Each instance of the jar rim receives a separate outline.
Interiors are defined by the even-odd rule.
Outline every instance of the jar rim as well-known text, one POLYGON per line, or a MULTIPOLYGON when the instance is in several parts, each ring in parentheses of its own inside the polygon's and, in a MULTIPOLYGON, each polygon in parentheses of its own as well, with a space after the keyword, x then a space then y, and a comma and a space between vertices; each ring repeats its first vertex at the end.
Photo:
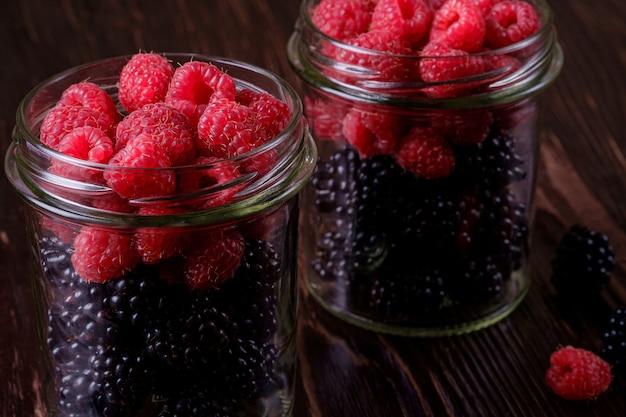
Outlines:
MULTIPOLYGON (((287 103, 291 111, 291 116, 284 129, 269 141, 245 153, 205 164, 197 165, 184 164, 168 168, 178 173, 188 170, 206 170, 220 165, 237 166, 265 153, 274 152, 281 156, 276 165, 267 168, 267 172, 243 174, 231 183, 226 183, 221 188, 244 184, 238 191, 238 200, 224 205, 177 214, 158 216, 143 216, 138 214, 104 210, 80 203, 79 199, 67 198, 66 192, 87 193, 95 196, 115 193, 106 186, 73 180, 54 175, 46 171, 44 163, 54 160, 75 165, 84 169, 105 170, 107 164, 86 161, 62 153, 42 143, 36 133, 43 118, 60 97, 62 90, 73 83, 85 80, 82 75, 109 68, 120 69, 133 55, 125 55, 97 60, 64 70, 44 80, 27 93, 18 106, 12 142, 5 156, 5 173, 20 196, 31 204, 45 211, 76 220, 111 225, 123 224, 127 227, 145 226, 169 217, 174 221, 185 225, 219 223, 249 216, 291 198, 301 189, 311 176, 316 159, 316 147, 308 132, 302 109, 302 103, 295 89, 281 77, 263 68, 232 59, 189 53, 158 53, 179 64, 193 59, 208 62, 230 73, 238 89, 248 87, 264 92, 271 88, 270 94, 287 103), (57 188, 65 192, 60 194, 56 192, 57 188)), ((97 83, 105 79, 109 88, 117 88, 116 83, 120 76, 117 70, 117 77, 105 72, 101 78, 89 79, 97 83)), ((175 203, 170 196, 152 198, 135 200, 134 204, 151 204, 157 201, 166 204, 175 203)), ((156 172, 165 168, 147 168, 156 172)), ((118 168, 125 170, 136 170, 140 168, 118 168)), ((178 199, 184 199, 187 195, 180 195, 178 199)))
POLYGON ((509 74, 500 70, 491 70, 466 78, 456 79, 451 82, 431 83, 421 79, 377 80, 375 70, 359 65, 341 63, 315 49, 318 44, 331 45, 330 49, 340 49, 344 52, 358 54, 373 59, 384 58, 397 59, 400 64, 419 65, 420 61, 426 59, 460 59, 459 56, 432 56, 417 54, 393 53, 364 48, 331 37, 323 32, 312 22, 311 9, 318 0, 303 0, 300 6, 300 15, 287 45, 288 58, 292 69, 306 83, 325 91, 348 99, 370 103, 437 108, 477 108, 502 104, 523 99, 541 91, 557 77, 563 65, 563 53, 557 39, 551 8, 545 0, 527 0, 537 8, 541 23, 540 28, 524 40, 504 47, 468 53, 462 59, 483 58, 503 55, 510 56, 532 50, 537 50, 522 67, 509 74), (448 84, 477 83, 488 83, 488 89, 465 95, 445 97, 433 97, 423 93, 426 89, 448 84), (328 68, 341 72, 342 77, 336 77, 328 68))

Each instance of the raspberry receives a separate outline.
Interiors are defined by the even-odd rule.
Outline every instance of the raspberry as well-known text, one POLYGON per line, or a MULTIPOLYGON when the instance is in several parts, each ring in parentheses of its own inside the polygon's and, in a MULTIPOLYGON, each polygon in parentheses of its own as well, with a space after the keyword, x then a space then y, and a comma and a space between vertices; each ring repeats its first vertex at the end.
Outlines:
POLYGON ((438 41, 448 45, 452 48, 461 50, 467 52, 473 52, 478 50, 483 44, 485 37, 485 21, 480 10, 472 0, 447 0, 434 14, 430 31, 430 35, 429 42, 438 41))
POLYGON ((137 264, 139 257, 131 245, 131 237, 108 230, 89 227, 84 227, 76 237, 74 241, 74 253, 70 256, 76 272, 84 281, 101 283, 111 279, 120 277, 133 269, 137 264))
POLYGON ((594 399, 608 388, 611 382, 611 372, 610 365, 592 352, 584 349, 567 346, 556 350, 550 357, 550 366, 546 373, 546 383, 557 395, 567 400, 583 400, 594 399))
POLYGON ((116 130, 116 150, 118 151, 125 147, 131 138, 143 134, 149 136, 159 147, 165 151, 173 166, 183 165, 195 157, 196 152, 194 134, 193 130, 185 116, 175 109, 163 103, 155 103, 146 105, 130 114, 119 123, 116 130))
POLYGON ((440 131, 448 141, 456 145, 473 145, 481 142, 488 136, 493 117, 489 111, 480 111, 468 112, 464 113, 459 111, 450 112, 434 115, 431 119, 431 125, 436 129, 440 131))
POLYGON ((558 293, 570 296, 581 296, 585 297, 600 291, 610 279, 615 263, 614 251, 608 240, 608 236, 581 225, 573 225, 563 237, 556 251, 552 264, 553 273, 551 277, 551 281, 558 293))
POLYGON ((233 277, 240 264, 245 247, 245 242, 241 234, 234 232, 227 233, 219 230, 214 230, 202 234, 202 241, 196 243, 185 255, 184 275, 187 286, 194 290, 206 290, 214 287, 233 277))
POLYGON ((342 120, 346 113, 346 108, 340 103, 335 103, 335 100, 326 100, 320 97, 313 97, 309 95, 304 97, 305 103, 305 112, 311 130, 317 139, 337 141, 342 140, 342 120))
POLYGON ((347 141, 364 157, 380 154, 388 154, 392 153, 396 145, 396 141, 400 134, 398 121, 391 115, 383 113, 368 112, 354 108, 343 118, 343 133, 347 141))
POLYGON ((250 108, 256 115, 257 120, 268 134, 270 138, 280 134, 287 125, 291 117, 291 112, 287 104, 266 92, 259 92, 249 89, 243 89, 236 93, 235 101, 250 108))
POLYGON ((406 170, 412 172, 418 176, 430 179, 444 177, 448 176, 454 168, 455 160, 452 150, 441 134, 432 129, 415 125, 404 138, 397 152, 396 157, 398 164, 406 170))
POLYGON ((341 40, 347 40, 367 31, 371 21, 371 9, 367 1, 359 0, 322 0, 315 9, 312 15, 312 22, 321 32, 334 39, 341 40))
POLYGON ((229 164, 219 163, 220 159, 216 157, 204 157, 200 156, 191 163, 189 168, 180 172, 177 191, 181 193, 194 193, 199 196, 190 200, 194 208, 202 208, 207 209, 225 205, 233 201, 233 195, 242 189, 244 185, 233 185, 232 182, 241 175, 236 168, 229 164))
POLYGON ((342 48, 337 50, 334 57, 337 61, 363 67, 378 73, 375 77, 368 74, 368 76, 377 80, 385 81, 396 80, 405 80, 411 77, 414 73, 411 61, 413 60, 404 58, 399 55, 409 55, 411 51, 407 44, 397 37, 390 31, 377 30, 367 32, 347 41, 348 44, 369 50, 369 51, 357 52, 353 49, 342 48), (370 53, 375 50, 378 53, 370 53))
POLYGON ((163 196, 173 192, 176 186, 176 177, 173 170, 167 169, 172 165, 166 152, 156 145, 153 139, 146 134, 141 134, 130 139, 124 148, 115 154, 109 161, 109 166, 104 172, 104 178, 110 188, 123 198, 130 199, 163 196))
POLYGON ((248 107, 234 101, 224 100, 215 100, 208 104, 198 123, 198 151, 204 156, 212 156, 220 158, 228 158, 245 153, 268 140, 267 134, 256 117, 255 113, 248 107))
MULTIPOLYGON (((62 153, 83 160, 103 164, 107 163, 113 154, 114 150, 113 141, 101 129, 89 126, 83 126, 75 129, 63 137, 59 143, 57 150, 62 153)), ((57 159, 53 159, 51 170, 55 174, 80 181, 95 182, 101 182, 102 175, 101 171, 84 168, 77 164, 67 163, 57 159)))
MULTIPOLYGON (((185 233, 176 228, 170 228, 157 227, 153 228, 138 228, 133 237, 134 246, 136 250, 145 264, 153 264, 165 259, 181 254, 182 250, 185 245, 185 233)), ((138 214, 148 216, 164 216, 179 213, 180 211, 171 208, 155 206, 147 206, 139 209, 138 214)))
POLYGON ((476 84, 463 80, 484 72, 485 66, 483 58, 479 56, 471 56, 461 50, 452 48, 440 42, 431 42, 422 50, 422 58, 420 64, 420 71, 422 79, 429 83, 443 83, 440 85, 436 85, 425 88, 426 94, 432 97, 441 98, 452 97, 461 95, 472 89, 476 84))
POLYGON ((474 3, 478 8, 483 16, 484 17, 489 13, 494 4, 503 0, 472 0, 474 3))
POLYGON ((165 102, 180 111, 188 117, 191 126, 195 127, 209 102, 215 100, 224 99, 235 100, 236 88, 233 78, 219 69, 214 65, 206 62, 190 61, 177 68, 173 76, 165 98, 165 102))
POLYGON ((164 101, 171 79, 174 73, 174 68, 166 58, 158 54, 152 53, 140 53, 132 56, 122 69, 120 75, 119 81, 118 98, 120 102, 126 109, 130 113, 142 107, 147 104, 155 103, 164 101))
POLYGON ((63 92, 61 97, 55 107, 70 106, 81 106, 90 108, 99 112, 99 113, 108 115, 110 119, 110 124, 113 125, 118 122, 120 117, 115 104, 111 96, 97 85, 90 82, 81 82, 70 86, 63 92))
POLYGON ((62 106, 51 109, 46 115, 40 128, 40 141, 44 144, 54 149, 57 149, 60 141, 67 134, 71 132, 76 128, 85 126, 96 127, 108 133, 112 125, 109 115, 101 113, 88 107, 80 106, 62 106))
POLYGON ((495 4, 489 13, 485 18, 486 32, 486 39, 489 45, 494 48, 501 48, 522 41, 536 32, 542 24, 536 11, 532 5, 524 1, 507 0, 495 4))
POLYGON ((370 27, 370 31, 381 30, 387 31, 403 40, 410 42, 417 42, 425 35, 429 27, 432 17, 432 12, 424 0, 380 0, 375 7, 372 16, 372 21, 370 27))

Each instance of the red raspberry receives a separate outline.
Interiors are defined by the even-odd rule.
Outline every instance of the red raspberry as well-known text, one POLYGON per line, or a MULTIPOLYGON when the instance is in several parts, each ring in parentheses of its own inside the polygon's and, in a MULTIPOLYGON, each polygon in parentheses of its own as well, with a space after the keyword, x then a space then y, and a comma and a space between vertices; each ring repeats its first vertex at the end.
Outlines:
MULTIPOLYGON (((169 227, 167 228, 159 227, 153 228, 138 228, 133 237, 133 242, 136 250, 145 264, 154 264, 161 261, 181 254, 187 242, 185 238, 187 235, 179 228, 169 227)), ((159 206, 146 206, 139 209, 138 214, 146 216, 165 216, 180 213, 180 210, 159 206)))
POLYGON ((499 73, 498 77, 502 77, 513 72, 518 70, 521 66, 521 62, 516 58, 512 56, 508 55, 496 54, 490 54, 485 56, 485 71, 492 71, 499 70, 500 75, 499 73))
POLYGON ((557 395, 566 400, 586 400, 593 399, 608 389, 612 378, 610 365, 601 358, 588 350, 566 346, 552 353, 550 360, 550 366, 546 373, 546 383, 557 395))
POLYGON ((71 257, 74 268, 77 274, 86 281, 102 283, 114 278, 118 278, 129 272, 135 267, 139 260, 137 253, 132 247, 130 237, 114 231, 90 227, 84 227, 74 239, 74 252, 71 257))
POLYGON ((490 112, 481 110, 463 113, 458 111, 435 115, 431 119, 431 125, 441 133, 450 142, 456 145, 470 145, 480 143, 487 137, 493 118, 490 112))
POLYGON ((206 290, 214 287, 233 277, 241 262, 245 247, 245 240, 239 232, 225 232, 218 230, 213 230, 202 234, 202 240, 198 242, 185 254, 184 275, 187 286, 193 290, 206 290))
POLYGON ((210 101, 224 99, 231 101, 235 99, 236 89, 234 79, 210 63, 198 61, 190 61, 177 68, 173 76, 164 101, 169 104, 187 116, 192 127, 196 126, 207 105, 210 101))
POLYGON ((248 107, 234 101, 224 100, 215 100, 208 104, 198 123, 198 139, 197 144, 199 153, 204 156, 212 156, 220 158, 228 158, 245 153, 268 140, 268 134, 257 119, 255 113, 248 107))
POLYGON ((40 128, 40 139, 42 143, 54 149, 58 148, 59 143, 64 136, 79 127, 87 126, 99 128, 108 134, 112 125, 110 119, 109 115, 101 113, 88 107, 80 106, 62 106, 51 109, 46 115, 40 128))
POLYGON ((99 113, 108 115, 110 119, 110 126, 119 122, 120 117, 115 104, 111 96, 97 85, 90 82, 81 82, 70 86, 63 92, 61 97, 55 107, 70 106, 81 106, 90 108, 99 112, 99 113))
POLYGON ((231 183, 242 175, 233 164, 222 162, 220 164, 221 159, 216 157, 206 157, 200 156, 191 163, 189 168, 180 171, 177 191, 184 194, 191 193, 198 195, 190 199, 192 205, 194 209, 208 209, 218 207, 229 203, 233 201, 233 195, 243 188, 243 184, 237 185, 231 183))
POLYGON ((235 100, 239 103, 250 108, 256 115, 258 121, 271 138, 279 134, 285 129, 291 118, 291 112, 289 106, 284 102, 266 92, 259 92, 249 89, 243 89, 237 93, 235 100))
POLYGON ((42 215, 38 215, 40 219, 42 227, 47 230, 53 233, 61 242, 69 244, 72 243, 76 235, 75 230, 71 228, 67 222, 60 221, 55 218, 42 215))
POLYGON ((368 30, 371 20, 372 6, 369 1, 359 0, 322 0, 316 7, 312 15, 312 22, 321 32, 334 39, 343 41, 354 37, 368 30))
POLYGON ((397 119, 391 115, 384 113, 380 113, 365 111, 354 108, 347 114, 343 120, 343 133, 347 141, 358 151, 361 156, 366 157, 381 154, 391 154, 395 148, 397 139, 400 135, 400 126, 397 119))
POLYGON ((104 172, 104 178, 110 188, 123 198, 130 199, 163 196, 171 193, 176 188, 176 176, 173 170, 167 169, 172 165, 166 152, 157 145, 151 136, 141 134, 130 139, 124 148, 117 152, 109 161, 109 165, 104 172))
POLYGON ((401 167, 408 171, 412 172, 418 176, 430 179, 445 177, 449 175, 453 170, 455 165, 455 160, 453 152, 450 146, 441 134, 430 128, 419 126, 414 126, 404 138, 396 154, 396 160, 401 167))
MULTIPOLYGON (((84 126, 75 129, 63 137, 59 143, 57 150, 63 154, 87 161, 102 164, 106 164, 114 153, 114 148, 113 141, 99 128, 88 126, 84 126)), ((53 159, 52 164, 51 171, 56 174, 65 177, 81 181, 100 183, 102 182, 102 171, 95 169, 89 169, 79 165, 65 162, 59 159, 53 159)))
POLYGON ((126 109, 130 113, 142 107, 147 104, 160 102, 164 101, 171 79, 174 73, 174 68, 168 60, 161 55, 153 53, 140 53, 132 56, 122 69, 120 74, 119 85, 118 98, 120 102, 126 109))
POLYGON ((520 1, 514 0, 510 1, 506 0, 495 4, 485 19, 486 27, 486 38, 489 45, 494 48, 501 48, 521 41, 527 38, 536 32, 541 27, 541 21, 536 11, 532 5, 524 1, 520 1))
POLYGON ((120 150, 127 145, 129 139, 142 134, 149 135, 157 145, 166 152, 173 166, 183 165, 193 159, 196 153, 196 147, 193 130, 188 121, 187 117, 177 110, 163 103, 155 103, 146 105, 130 114, 119 123, 116 130, 116 151, 120 150))
POLYGON ((468 52, 473 52, 478 50, 483 44, 485 37, 485 21, 480 10, 472 0, 447 0, 435 13, 432 22, 429 41, 438 41, 447 44, 452 48, 468 52))
POLYGON ((484 18, 489 13, 494 4, 503 0, 472 0, 474 3, 478 8, 483 16, 484 18))
MULTIPOLYGON (((341 62, 363 67, 369 70, 374 70, 379 73, 375 76, 367 74, 367 78, 382 81, 405 80, 411 77, 414 73, 410 64, 411 60, 402 56, 411 54, 411 50, 407 43, 402 41, 399 37, 394 36, 392 32, 379 30, 364 33, 354 38, 347 41, 348 44, 369 50, 361 52, 346 48, 336 49, 334 59, 341 62), (375 51, 378 53, 373 53, 369 51, 375 51)), ((338 74, 337 78, 341 79, 341 74, 338 74)))
POLYGON ((432 97, 441 98, 458 96, 466 93, 477 85, 475 83, 462 80, 483 73, 485 69, 485 64, 482 56, 471 56, 467 53, 458 49, 454 49, 440 42, 431 42, 423 49, 420 64, 420 72, 423 80, 430 83, 441 83, 441 85, 437 85, 425 88, 426 94, 432 97))
POLYGON ((305 106, 305 113, 311 130, 317 139, 339 141, 343 139, 342 128, 342 120, 347 111, 344 105, 340 103, 336 103, 336 100, 327 100, 321 97, 304 96, 305 106))
POLYGON ((429 7, 424 0, 380 0, 375 7, 372 16, 372 21, 370 27, 370 31, 381 30, 389 32, 402 40, 410 42, 418 42, 426 33, 432 20, 432 13, 429 7))

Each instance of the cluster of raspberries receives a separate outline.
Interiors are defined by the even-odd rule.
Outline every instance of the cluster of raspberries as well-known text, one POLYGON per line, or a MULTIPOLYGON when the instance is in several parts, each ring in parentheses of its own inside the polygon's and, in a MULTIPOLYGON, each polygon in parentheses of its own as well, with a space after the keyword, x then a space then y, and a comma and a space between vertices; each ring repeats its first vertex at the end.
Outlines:
MULTIPOLYGON (((240 164, 220 164, 216 162, 246 153, 266 143, 279 134, 289 122, 292 114, 287 104, 266 92, 237 87, 234 79, 211 63, 192 60, 176 66, 162 55, 154 53, 138 53, 131 57, 120 72, 116 104, 115 95, 88 81, 71 85, 63 92, 59 101, 46 115, 40 127, 40 142, 74 159, 52 158, 50 172, 70 179, 109 187, 113 192, 93 203, 98 209, 149 216, 162 216, 214 208, 228 203, 243 185, 232 185, 244 174, 268 169, 276 155, 270 151, 260 153, 254 158, 247 158, 240 164), (175 207, 155 203, 176 195, 203 195, 175 207)), ((154 264, 184 252, 186 282, 193 289, 206 289, 232 276, 239 265, 245 238, 237 231, 216 230, 200 234, 200 239, 178 229, 141 228, 131 235, 94 227, 83 227, 77 236, 57 225, 52 226, 57 235, 73 239, 75 250, 72 258, 77 273, 87 281, 103 282, 124 275, 139 263, 154 264), (194 241, 193 249, 188 249, 190 240, 194 241)))
MULTIPOLYGON (((379 71, 381 79, 387 81, 422 80, 428 83, 439 83, 466 78, 501 68, 519 66, 514 57, 492 51, 520 42, 537 32, 541 25, 541 19, 534 6, 523 0, 322 0, 314 9, 311 16, 313 24, 325 35, 349 45, 385 53, 372 56, 349 48, 340 48, 333 44, 324 49, 324 53, 339 62, 365 66, 379 71), (403 56, 423 57, 412 61, 404 60, 403 56)), ((461 94, 472 85, 462 84, 431 87, 424 92, 435 97, 449 97, 461 94)))
MULTIPOLYGON (((402 94, 415 94, 417 84, 423 86, 419 91, 429 98, 442 99, 461 97, 473 92, 478 92, 493 80, 522 66, 523 56, 503 52, 500 48, 522 41, 538 31, 542 22, 533 5, 521 0, 340 0, 322 0, 311 12, 311 22, 324 34, 343 43, 322 42, 321 52, 339 63, 368 68, 367 82, 380 81, 382 87, 410 81, 411 90, 399 88, 402 94), (487 82, 477 81, 486 77, 487 82)), ((454 145, 474 145, 485 139, 493 121, 493 115, 487 110, 434 112, 419 115, 419 122, 411 122, 405 114, 358 103, 348 106, 311 95, 306 98, 307 112, 313 130, 318 138, 347 141, 364 157, 379 155, 394 155, 398 165, 420 177, 431 179, 448 176, 455 168, 454 145)), ((341 82, 360 84, 360 74, 343 71, 344 65, 323 68, 325 75, 341 82)))

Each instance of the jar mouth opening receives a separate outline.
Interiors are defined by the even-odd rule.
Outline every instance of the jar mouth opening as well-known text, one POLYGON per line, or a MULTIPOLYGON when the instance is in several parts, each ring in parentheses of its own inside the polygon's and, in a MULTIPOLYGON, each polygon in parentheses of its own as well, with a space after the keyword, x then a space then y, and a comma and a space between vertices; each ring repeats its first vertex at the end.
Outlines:
POLYGON ((175 63, 197 60, 209 62, 233 77, 237 90, 245 88, 268 93, 285 103, 291 111, 283 129, 269 140, 241 154, 196 164, 184 162, 175 166, 160 168, 117 167, 109 164, 89 161, 65 154, 41 142, 39 135, 39 129, 46 114, 57 102, 65 88, 86 79, 98 85, 111 95, 120 112, 125 113, 117 97, 117 85, 121 68, 132 56, 127 55, 90 62, 59 73, 42 82, 27 94, 18 107, 12 145, 7 154, 5 164, 7 174, 20 194, 32 203, 60 215, 67 214, 112 220, 120 217, 139 218, 138 209, 156 205, 172 208, 174 216, 192 218, 205 223, 212 217, 223 219, 232 216, 240 216, 279 202, 293 196, 307 181, 312 171, 315 150, 307 131, 300 99, 296 91, 282 78, 262 68, 224 58, 182 53, 162 53, 165 57, 175 63), (124 208, 106 204, 105 200, 122 198, 101 178, 106 171, 130 175, 140 172, 147 176, 171 175, 176 181, 176 189, 169 193, 141 196, 126 199, 124 208), (186 180, 193 181, 198 188, 180 186, 186 180))
POLYGON ((514 99, 525 89, 532 93, 538 90, 530 85, 539 84, 541 89, 552 81, 560 71, 562 64, 562 53, 556 39, 551 9, 544 0, 528 0, 535 8, 542 24, 533 34, 522 40, 507 46, 448 55, 423 53, 423 49, 400 53, 370 49, 331 37, 315 25, 312 14, 318 0, 306 0, 301 4, 300 17, 296 24, 296 29, 288 44, 289 61, 296 73, 308 83, 353 99, 373 100, 382 103, 416 102, 430 106, 433 100, 455 108, 459 100, 465 101, 469 97, 486 96, 489 102, 498 101, 514 99), (422 78, 422 65, 431 66, 435 61, 442 66, 473 68, 468 72, 443 80, 422 78))

